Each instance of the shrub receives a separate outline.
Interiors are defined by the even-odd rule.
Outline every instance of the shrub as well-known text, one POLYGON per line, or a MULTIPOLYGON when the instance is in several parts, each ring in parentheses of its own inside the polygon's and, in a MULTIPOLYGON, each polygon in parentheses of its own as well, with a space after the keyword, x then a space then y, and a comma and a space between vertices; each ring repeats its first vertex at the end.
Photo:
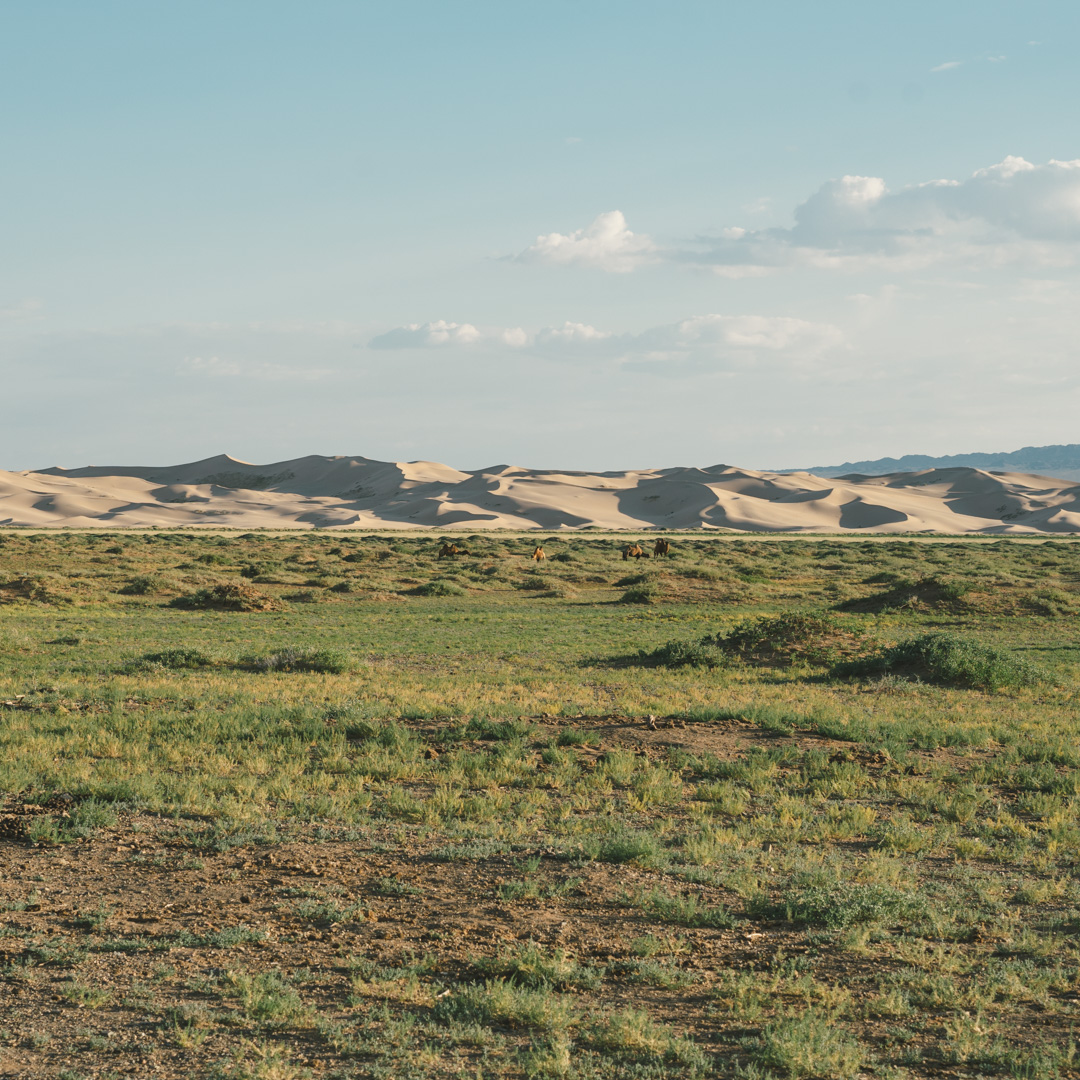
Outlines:
POLYGON ((711 907, 694 894, 681 895, 656 887, 649 892, 640 892, 632 899, 636 906, 664 921, 691 928, 708 927, 726 929, 735 925, 732 915, 723 905, 711 907))
POLYGON ((634 604, 653 604, 659 597, 659 590, 653 584, 644 584, 628 588, 619 599, 619 603, 634 604))
POLYGON ((929 633, 866 656, 836 665, 831 674, 843 678, 882 674, 898 674, 944 685, 990 690, 1034 685, 1048 680, 1048 674, 1026 659, 962 636, 943 633, 929 633))
POLYGON ((497 957, 480 959, 476 965, 481 974, 499 976, 516 985, 537 989, 549 987, 559 990, 565 990, 577 987, 585 989, 597 989, 601 980, 595 969, 581 965, 561 949, 557 949, 552 953, 546 953, 534 942, 530 941, 513 949, 500 953, 497 957))
POLYGON ((160 576, 154 575, 141 575, 133 578, 117 592, 122 595, 135 595, 139 596, 159 593, 168 588, 168 582, 160 576))
POLYGON ((652 651, 640 650, 638 655, 641 661, 649 666, 666 667, 716 667, 724 662, 724 657, 720 650, 707 638, 699 641, 684 641, 672 640, 652 651))
POLYGON ((564 1030, 576 1021, 577 1013, 570 999, 555 993, 547 986, 536 989, 518 986, 499 978, 480 985, 468 987, 439 1004, 436 1009, 436 1017, 445 1021, 462 1020, 488 1024, 504 1024, 511 1027, 525 1027, 551 1031, 564 1030))
POLYGON ((259 591, 248 585, 237 583, 223 583, 180 596, 169 602, 169 606, 186 609, 211 609, 244 612, 253 612, 282 610, 285 606, 282 601, 271 595, 259 591))
POLYGON ((276 572, 280 571, 280 564, 273 562, 260 562, 256 563, 248 563, 239 570, 241 576, 249 580, 263 578, 276 572))
POLYGON ((330 591, 336 593, 353 593, 357 591, 357 588, 353 582, 345 580, 330 586, 330 591))
POLYGON ((188 648, 176 648, 158 652, 148 653, 126 666, 129 671, 145 671, 160 668, 172 670, 194 670, 214 665, 215 661, 198 649, 188 648))
POLYGON ((466 595, 466 590, 455 582, 443 579, 437 579, 417 586, 409 591, 409 595, 441 597, 466 595))
POLYGON ((590 1045, 610 1053, 663 1059, 702 1071, 708 1064, 708 1059, 704 1052, 689 1038, 675 1036, 667 1027, 653 1020, 646 1011, 629 1008, 608 1013, 588 1026, 584 1034, 590 1045))
POLYGON ((748 913, 757 918, 786 919, 793 922, 837 928, 893 920, 917 914, 923 908, 919 898, 886 885, 849 883, 830 886, 812 884, 790 888, 775 904, 760 897, 748 903, 748 913))
POLYGON ((550 588, 552 583, 539 576, 530 576, 517 584, 516 588, 526 591, 543 591, 550 588))
POLYGON ((827 613, 804 611, 792 611, 781 615, 759 617, 741 622, 726 633, 718 634, 710 640, 719 650, 761 663, 772 663, 802 661, 819 664, 835 662, 845 655, 855 653, 862 645, 863 631, 827 613))
POLYGON ((348 671, 351 666, 350 658, 339 652, 332 650, 288 647, 288 648, 257 658, 253 657, 245 658, 242 663, 259 672, 314 673, 340 674, 348 671))
POLYGON ((780 1074, 792 1080, 814 1077, 829 1077, 835 1080, 850 1080, 859 1074, 863 1066, 865 1054, 858 1042, 835 1024, 830 1015, 809 1010, 800 1016, 784 1018, 766 1026, 759 1037, 745 1040, 757 1060, 768 1067, 780 1070, 780 1074))

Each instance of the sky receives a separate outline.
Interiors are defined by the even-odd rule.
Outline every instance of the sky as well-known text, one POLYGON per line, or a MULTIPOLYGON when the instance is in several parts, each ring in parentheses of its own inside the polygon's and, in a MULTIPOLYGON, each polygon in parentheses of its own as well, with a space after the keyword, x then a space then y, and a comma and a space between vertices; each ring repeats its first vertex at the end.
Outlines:
POLYGON ((727 464, 759 469, 808 466, 913 453, 948 454, 1080 441, 1080 122, 1080 4, 1066 2, 696 2, 457 0, 188 0, 158 3, 69 0, 2 0, 0 21, 0 469, 187 462, 220 453, 263 464, 313 454, 437 460, 468 470, 498 464, 589 470, 727 464))

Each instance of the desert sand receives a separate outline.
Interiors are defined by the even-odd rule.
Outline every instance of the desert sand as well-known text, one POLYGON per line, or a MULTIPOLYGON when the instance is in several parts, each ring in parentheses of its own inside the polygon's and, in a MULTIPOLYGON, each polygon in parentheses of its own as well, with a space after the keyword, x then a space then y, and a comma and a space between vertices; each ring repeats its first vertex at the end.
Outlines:
POLYGON ((705 529, 734 531, 1035 534, 1080 532, 1080 483, 1040 476, 965 468, 932 469, 879 476, 819 477, 809 473, 770 473, 719 465, 706 468, 668 468, 596 473, 531 469, 505 465, 464 472, 435 462, 385 462, 353 456, 312 456, 260 466, 222 455, 193 463, 161 467, 93 467, 0 473, 0 526, 104 527, 325 528, 374 529, 430 527, 474 531, 489 529, 705 529))

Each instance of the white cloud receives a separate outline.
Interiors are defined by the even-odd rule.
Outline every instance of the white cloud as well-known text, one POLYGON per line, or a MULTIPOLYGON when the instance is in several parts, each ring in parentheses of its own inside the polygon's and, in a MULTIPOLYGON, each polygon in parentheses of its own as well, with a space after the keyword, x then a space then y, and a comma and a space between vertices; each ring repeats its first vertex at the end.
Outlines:
POLYGON ((589 226, 567 234, 553 233, 539 236, 535 243, 517 255, 515 260, 523 262, 537 262, 551 265, 592 267, 612 272, 628 272, 649 261, 655 251, 654 243, 646 236, 635 234, 628 229, 625 217, 621 211, 616 210, 599 214, 589 226))
POLYGON ((588 228, 566 235, 555 233, 543 237, 515 258, 555 265, 587 265, 613 272, 629 272, 648 262, 662 261, 707 268, 717 275, 734 278, 759 276, 794 266, 857 270, 875 267, 912 270, 947 261, 974 267, 1020 262, 1043 266, 1069 266, 1080 253, 1080 159, 1033 164, 1020 157, 1007 155, 1001 162, 978 170, 965 180, 938 179, 892 191, 882 177, 849 175, 827 181, 794 210, 795 225, 789 228, 750 229, 735 224, 678 246, 662 248, 646 236, 631 232, 621 211, 601 215, 588 228))
POLYGON ((717 236, 699 238, 700 251, 685 249, 669 253, 670 259, 711 267, 718 273, 735 277, 795 265, 856 269, 876 265, 917 268, 948 259, 973 265, 997 265, 1012 261, 1026 261, 1041 265, 1062 265, 1073 261, 1080 238, 1080 161, 1051 161, 1040 166, 1011 155, 999 163, 976 171, 967 180, 935 180, 895 191, 889 190, 883 178, 850 175, 826 182, 794 211, 795 226, 788 229, 745 230, 725 229, 717 236))
POLYGON ((930 69, 931 73, 936 73, 954 69, 962 65, 963 61, 947 61, 930 69))
MULTIPOLYGON (((656 364, 691 364, 698 368, 721 367, 730 362, 744 364, 770 357, 780 360, 809 361, 845 344, 844 333, 834 325, 778 316, 704 314, 634 333, 617 333, 569 321, 560 326, 541 328, 530 336, 519 328, 497 329, 437 342, 472 350, 513 338, 513 345, 527 355, 566 360, 622 362, 656 364)), ((372 348, 431 348, 430 335, 418 333, 418 325, 392 330, 371 340, 372 348)), ((456 325, 436 323, 422 326, 456 325)))
POLYGON ((458 323, 440 320, 421 324, 416 323, 398 327, 372 338, 368 344, 371 349, 407 349, 481 345, 503 345, 518 348, 528 343, 530 337, 520 328, 480 328, 468 323, 458 323))
POLYGON ((589 325, 567 321, 560 327, 540 329, 535 336, 535 340, 538 345, 560 347, 573 344, 593 343, 612 338, 614 335, 609 332, 601 331, 589 325))

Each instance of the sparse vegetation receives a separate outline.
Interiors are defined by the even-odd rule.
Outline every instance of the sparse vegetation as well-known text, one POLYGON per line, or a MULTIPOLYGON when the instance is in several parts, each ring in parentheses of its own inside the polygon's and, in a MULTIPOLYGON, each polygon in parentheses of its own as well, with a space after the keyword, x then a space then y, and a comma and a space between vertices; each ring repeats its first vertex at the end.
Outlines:
POLYGON ((626 566, 619 537, 561 533, 542 568, 532 562, 533 541, 496 533, 469 537, 441 563, 429 535, 105 533, 0 531, 0 857, 0 990, 19 1004, 0 1030, 0 1053, 14 1054, 20 1075, 290 1076, 529 1077, 623 1080, 669 1077, 1074 1076, 1080 790, 1073 614, 1080 585, 1080 544, 674 536, 668 559, 626 566), (253 611, 216 602, 236 587, 262 596, 253 611), (209 593, 209 604, 166 602, 209 593), (650 602, 619 602, 637 588, 650 602))

